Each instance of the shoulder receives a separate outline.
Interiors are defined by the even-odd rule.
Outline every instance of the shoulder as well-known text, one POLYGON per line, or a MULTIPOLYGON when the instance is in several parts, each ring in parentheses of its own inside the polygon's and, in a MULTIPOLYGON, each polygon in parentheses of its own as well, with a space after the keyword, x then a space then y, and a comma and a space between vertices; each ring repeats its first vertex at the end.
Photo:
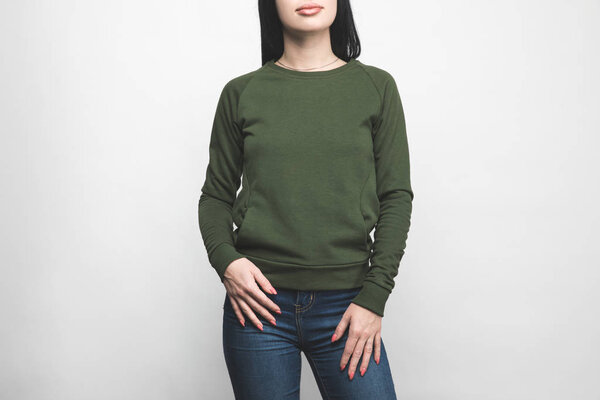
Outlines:
POLYGON ((222 90, 223 94, 229 96, 233 96, 239 98, 248 84, 264 67, 260 67, 255 69, 233 77, 228 80, 224 86, 222 90))
POLYGON ((373 82, 376 87, 381 90, 385 87, 388 82, 394 82, 394 78, 391 72, 381 67, 369 64, 364 63, 358 60, 357 61, 358 65, 373 82))

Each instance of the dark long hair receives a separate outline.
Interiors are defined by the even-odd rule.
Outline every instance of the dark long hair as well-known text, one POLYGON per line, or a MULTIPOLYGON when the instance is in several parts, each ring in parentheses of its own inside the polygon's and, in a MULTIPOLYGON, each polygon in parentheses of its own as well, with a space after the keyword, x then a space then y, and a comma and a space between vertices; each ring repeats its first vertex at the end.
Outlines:
MULTIPOLYGON (((350 0, 337 0, 337 14, 330 28, 331 45, 333 53, 341 59, 347 62, 352 58, 357 58, 360 54, 360 42, 356 29, 350 4, 350 0)), ((282 55, 284 50, 282 25, 276 9, 275 0, 258 0, 261 34, 262 65, 264 65, 267 61, 278 58, 282 55)))

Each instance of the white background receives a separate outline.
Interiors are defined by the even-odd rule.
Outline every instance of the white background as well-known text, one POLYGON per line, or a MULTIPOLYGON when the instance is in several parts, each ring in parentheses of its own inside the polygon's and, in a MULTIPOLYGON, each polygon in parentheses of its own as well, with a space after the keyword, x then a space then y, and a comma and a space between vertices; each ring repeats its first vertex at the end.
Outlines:
MULTIPOLYGON (((0 4, 0 175, 1 179, 0 398, 14 400, 233 399, 221 346, 222 305, 226 291, 208 262, 197 224, 197 204, 206 169, 210 129, 219 92, 228 79, 260 67, 260 35, 256 1, 74 1, 2 1, 0 4)), ((363 48, 360 61, 388 70, 396 78, 405 109, 411 156, 411 173, 415 195, 412 224, 405 256, 383 322, 383 333, 399 398, 415 400, 600 400, 599 242, 600 46, 600 4, 597 0, 395 1, 353 1, 355 19, 363 48)), ((308 364, 304 361, 302 399, 320 398, 308 364)))

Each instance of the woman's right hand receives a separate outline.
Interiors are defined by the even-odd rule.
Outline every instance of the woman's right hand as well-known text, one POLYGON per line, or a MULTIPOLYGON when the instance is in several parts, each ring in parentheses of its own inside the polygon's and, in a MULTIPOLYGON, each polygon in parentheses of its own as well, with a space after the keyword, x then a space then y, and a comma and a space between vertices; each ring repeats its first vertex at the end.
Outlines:
POLYGON ((233 309, 241 324, 245 327, 245 321, 244 314, 262 331, 264 327, 254 312, 257 312, 274 325, 276 325, 275 319, 269 310, 281 314, 280 308, 269 298, 261 291, 260 287, 268 293, 277 294, 274 288, 256 265, 246 258, 240 258, 230 263, 226 269, 224 275, 224 284, 233 309))

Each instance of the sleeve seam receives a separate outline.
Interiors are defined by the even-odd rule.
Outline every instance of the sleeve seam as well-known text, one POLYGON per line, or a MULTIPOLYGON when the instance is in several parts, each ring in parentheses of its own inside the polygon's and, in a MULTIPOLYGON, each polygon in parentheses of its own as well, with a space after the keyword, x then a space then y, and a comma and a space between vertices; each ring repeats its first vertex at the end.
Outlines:
MULTIPOLYGON (((379 108, 377 120, 373 128, 373 132, 376 132, 379 128, 383 117, 384 95, 379 88, 371 75, 366 69, 365 67, 361 65, 362 70, 368 77, 372 85, 376 91, 378 95, 379 99, 379 108)), ((387 86, 388 82, 392 79, 391 74, 384 82, 383 86, 384 92, 387 86)))
POLYGON ((393 78, 389 77, 384 83, 383 85, 383 89, 384 91, 382 95, 381 93, 381 107, 379 116, 377 122, 376 126, 374 127, 374 131, 377 133, 383 121, 383 114, 385 102, 385 93, 387 92, 387 88, 389 83, 393 78))
POLYGON ((256 76, 256 72, 255 70, 253 74, 250 78, 245 84, 243 88, 238 97, 236 104, 235 120, 234 123, 241 133, 241 127, 239 124, 239 105, 241 102, 242 97, 250 83, 256 76))

